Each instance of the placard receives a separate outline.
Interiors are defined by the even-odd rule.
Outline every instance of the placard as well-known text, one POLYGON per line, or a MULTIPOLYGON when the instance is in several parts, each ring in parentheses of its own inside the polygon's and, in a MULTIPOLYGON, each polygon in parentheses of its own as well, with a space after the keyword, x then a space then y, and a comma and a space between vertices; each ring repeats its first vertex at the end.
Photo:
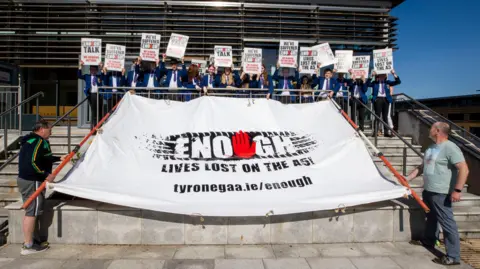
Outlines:
POLYGON ((230 46, 215 46, 214 49, 215 58, 214 61, 216 67, 231 67, 233 63, 232 56, 232 47, 230 46))
POLYGON ((318 50, 314 49, 310 47, 301 47, 300 50, 300 72, 298 73, 307 74, 315 74, 317 68, 318 50))
POLYGON ((214 64, 215 60, 215 56, 216 55, 213 54, 209 55, 209 65, 210 65, 214 64))
POLYGON ((154 34, 142 33, 141 46, 140 51, 140 55, 143 61, 155 61, 159 58, 159 54, 161 35, 154 34))
POLYGON ((368 79, 369 75, 370 57, 370 55, 366 55, 364 56, 353 56, 352 61, 352 73, 356 78, 360 78, 363 76, 368 79))
POLYGON ((280 40, 279 55, 279 61, 280 67, 284 67, 295 68, 297 64, 298 50, 299 46, 298 41, 284 40, 280 40))
POLYGON ((124 68, 125 58, 126 48, 125 46, 110 44, 106 44, 105 57, 105 68, 110 71, 120 71, 124 68))
POLYGON ((335 63, 335 57, 330 47, 329 43, 322 43, 324 44, 317 45, 313 47, 312 48, 318 51, 318 56, 317 61, 322 65, 319 67, 324 67, 335 63))
POLYGON ((207 75, 208 71, 207 61, 203 60, 193 59, 191 61, 192 64, 197 64, 195 65, 199 66, 199 72, 207 75))
POLYGON ((243 71, 248 74, 257 74, 261 73, 262 61, 262 49, 256 48, 244 48, 244 54, 243 71))
POLYGON ((392 49, 382 49, 378 50, 374 50, 373 52, 374 70, 375 70, 377 74, 389 74, 393 68, 393 56, 392 49))
POLYGON ((81 41, 81 61, 82 59, 84 65, 99 65, 101 61, 101 52, 102 52, 101 48, 102 40, 100 39, 82 38, 81 41))
POLYGON ((172 33, 169 42, 166 53, 166 56, 180 59, 183 58, 185 53, 189 38, 188 36, 172 33))
POLYGON ((353 51, 351 50, 336 50, 335 53, 335 58, 336 62, 333 68, 337 70, 337 73, 348 73, 352 66, 353 51))

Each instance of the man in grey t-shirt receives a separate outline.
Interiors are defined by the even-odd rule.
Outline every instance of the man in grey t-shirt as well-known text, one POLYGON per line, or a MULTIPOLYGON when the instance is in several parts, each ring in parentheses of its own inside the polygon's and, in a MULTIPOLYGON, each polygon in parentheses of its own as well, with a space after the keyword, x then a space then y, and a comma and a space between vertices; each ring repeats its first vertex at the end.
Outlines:
POLYGON ((427 216, 427 220, 424 239, 419 242, 424 246, 433 248, 439 236, 438 223, 442 228, 444 235, 446 250, 446 256, 434 260, 434 262, 444 265, 455 265, 460 264, 460 242, 457 225, 454 219, 452 208, 452 202, 459 202, 461 198, 461 192, 466 182, 469 171, 463 155, 458 146, 447 139, 450 131, 450 127, 447 123, 441 122, 437 122, 430 128, 430 138, 436 143, 429 147, 425 153, 423 164, 412 172, 407 178, 409 181, 423 173, 424 184, 423 199, 426 205, 431 209, 427 216))

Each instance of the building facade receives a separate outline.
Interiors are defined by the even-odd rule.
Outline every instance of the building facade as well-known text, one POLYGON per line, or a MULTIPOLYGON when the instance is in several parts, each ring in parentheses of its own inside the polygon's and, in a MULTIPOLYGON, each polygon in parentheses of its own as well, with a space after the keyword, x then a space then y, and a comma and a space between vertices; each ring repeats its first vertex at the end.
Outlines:
POLYGON ((165 51, 171 32, 190 36, 185 58, 187 62, 191 58, 207 60, 215 45, 232 45, 234 61, 237 67, 241 60, 241 53, 244 47, 262 48, 264 60, 267 67, 275 65, 278 52, 278 47, 280 39, 298 40, 301 46, 310 46, 321 43, 329 42, 333 50, 340 49, 354 50, 356 54, 370 54, 372 50, 388 47, 396 49, 397 18, 390 16, 389 11, 404 0, 306 0, 292 1, 278 0, 221 2, 217 1, 181 1, 73 0, 69 1, 9 0, 0 3, 0 22, 3 26, 0 32, 0 62, 17 65, 20 70, 22 84, 25 92, 22 96, 29 96, 41 90, 45 93, 41 106, 46 111, 57 105, 64 106, 75 105, 81 96, 75 71, 78 65, 80 50, 80 38, 85 37, 101 38, 103 47, 107 43, 127 46, 127 59, 132 59, 139 54, 141 33, 153 33, 162 35, 160 52, 165 51))

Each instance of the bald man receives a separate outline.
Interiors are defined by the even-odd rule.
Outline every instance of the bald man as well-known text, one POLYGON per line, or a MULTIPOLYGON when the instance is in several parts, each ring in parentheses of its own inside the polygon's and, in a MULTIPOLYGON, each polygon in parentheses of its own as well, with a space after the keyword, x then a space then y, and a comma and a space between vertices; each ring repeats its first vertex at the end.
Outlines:
POLYGON ((412 243, 415 244, 420 244, 428 248, 434 248, 436 242, 439 238, 439 234, 438 223, 442 228, 444 235, 446 251, 446 255, 432 261, 444 265, 456 265, 460 264, 460 242, 457 225, 454 219, 452 208, 452 202, 459 202, 461 199, 461 192, 466 182, 469 171, 462 152, 457 145, 447 139, 450 132, 450 127, 447 123, 441 122, 437 122, 431 126, 429 137, 435 142, 426 151, 422 165, 415 169, 407 178, 409 181, 420 175, 423 171, 424 188, 423 195, 423 200, 430 209, 430 211, 427 215, 425 234, 423 239, 412 243))

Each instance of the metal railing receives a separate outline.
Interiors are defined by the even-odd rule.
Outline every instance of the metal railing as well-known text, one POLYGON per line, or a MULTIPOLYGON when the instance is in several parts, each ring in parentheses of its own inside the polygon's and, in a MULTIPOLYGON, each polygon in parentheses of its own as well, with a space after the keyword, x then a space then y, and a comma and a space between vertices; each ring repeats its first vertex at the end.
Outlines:
MULTIPOLYGON (((18 134, 21 135, 22 133, 22 113, 21 113, 23 105, 29 103, 30 101, 35 99, 36 103, 36 121, 38 121, 40 116, 39 113, 39 98, 44 96, 44 92, 39 92, 35 94, 22 101, 16 105, 1 113, 0 114, 0 118, 4 119, 10 117, 10 114, 15 113, 16 113, 17 108, 19 108, 18 119, 18 134)), ((3 128, 3 132, 4 148, 5 159, 8 159, 8 128, 3 128)), ((14 116, 17 117, 17 115, 14 116)))
POLYGON ((380 116, 376 115, 369 107, 359 100, 353 97, 354 103, 354 107, 360 105, 373 116, 374 119, 372 124, 374 141, 374 146, 377 147, 378 145, 378 135, 375 131, 374 125, 379 124, 383 125, 383 127, 390 131, 392 135, 398 138, 407 146, 403 148, 402 157, 402 171, 403 175, 407 175, 407 147, 410 148, 416 155, 423 159, 423 154, 410 143, 397 133, 394 129, 389 126, 389 124, 383 121, 380 116))
POLYGON ((469 149, 474 151, 478 156, 480 153, 480 138, 458 125, 443 116, 435 111, 406 94, 401 93, 393 96, 394 101, 392 105, 392 110, 402 110, 409 111, 420 117, 420 119, 431 125, 437 121, 445 122, 449 124, 451 129, 451 134, 450 136, 455 138, 469 149))
MULTIPOLYGON (((19 86, 0 85, 0 113, 8 110, 13 107, 19 103, 19 99, 21 87, 19 86)), ((10 129, 18 124, 18 120, 15 114, 11 114, 9 118, 1 117, 0 120, 0 130, 5 128, 10 129)))

